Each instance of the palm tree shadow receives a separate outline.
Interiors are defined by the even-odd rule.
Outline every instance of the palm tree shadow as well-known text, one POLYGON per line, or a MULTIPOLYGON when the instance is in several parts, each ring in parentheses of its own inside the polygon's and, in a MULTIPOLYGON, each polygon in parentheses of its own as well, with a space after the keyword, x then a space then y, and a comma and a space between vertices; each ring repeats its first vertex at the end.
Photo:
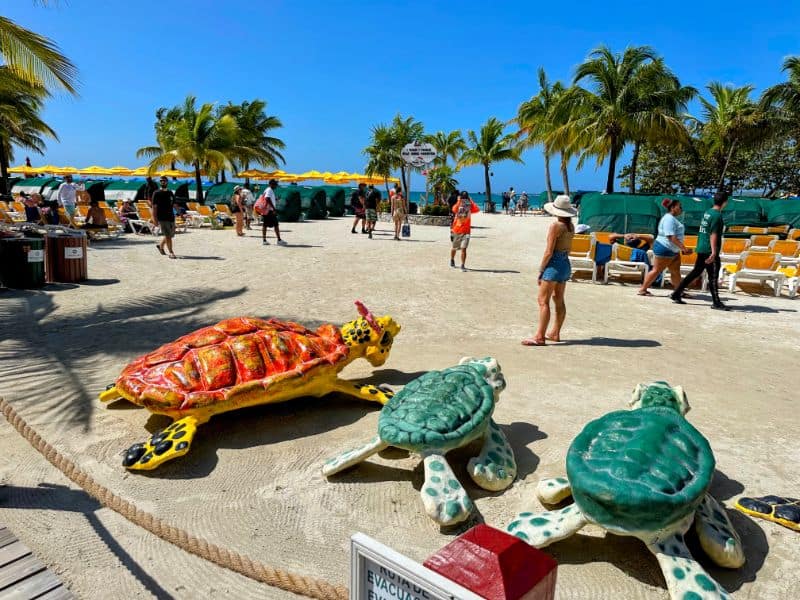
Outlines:
MULTIPOLYGON (((58 414, 58 422, 63 426, 78 422, 87 431, 96 403, 97 389, 87 389, 91 384, 81 376, 82 365, 94 359, 98 364, 114 356, 130 358, 151 351, 160 345, 209 323, 202 317, 213 304, 244 294, 247 287, 229 291, 189 288, 168 293, 124 299, 108 307, 98 303, 95 309, 81 314, 60 311, 54 294, 44 291, 15 294, 0 306, 0 330, 5 334, 0 343, 0 381, 10 381, 17 377, 22 365, 29 376, 37 380, 36 390, 44 390, 35 400, 40 412, 58 414)), ((23 395, 21 400, 34 400, 23 395)))
POLYGON ((112 533, 108 531, 95 513, 103 506, 81 489, 76 490, 62 485, 43 483, 36 487, 6 486, 0 487, 0 501, 5 509, 68 511, 83 514, 99 538, 126 569, 155 597, 160 600, 166 600, 174 597, 163 588, 125 550, 112 533))

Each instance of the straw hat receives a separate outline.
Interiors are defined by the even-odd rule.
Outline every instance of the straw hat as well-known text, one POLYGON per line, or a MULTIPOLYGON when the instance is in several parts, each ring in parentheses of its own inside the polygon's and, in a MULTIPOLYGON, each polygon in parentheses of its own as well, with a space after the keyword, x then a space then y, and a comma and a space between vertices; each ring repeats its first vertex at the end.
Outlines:
POLYGON ((543 209, 551 215, 559 217, 572 217, 577 215, 577 211, 570 202, 569 196, 565 195, 558 195, 553 202, 544 203, 543 209))

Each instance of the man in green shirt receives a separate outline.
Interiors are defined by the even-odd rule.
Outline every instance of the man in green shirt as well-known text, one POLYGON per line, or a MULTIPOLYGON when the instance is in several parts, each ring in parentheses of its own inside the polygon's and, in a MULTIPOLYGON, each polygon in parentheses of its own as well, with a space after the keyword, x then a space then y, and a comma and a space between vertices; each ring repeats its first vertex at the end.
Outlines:
POLYGON ((722 211, 727 203, 729 195, 725 192, 719 191, 714 196, 712 208, 705 212, 700 225, 696 249, 696 261, 693 269, 681 282, 678 287, 669 297, 678 304, 686 304, 681 298, 684 290, 706 271, 708 278, 708 285, 713 300, 712 309, 728 311, 730 309, 720 301, 718 287, 718 281, 721 264, 719 255, 722 243, 723 226, 722 211))

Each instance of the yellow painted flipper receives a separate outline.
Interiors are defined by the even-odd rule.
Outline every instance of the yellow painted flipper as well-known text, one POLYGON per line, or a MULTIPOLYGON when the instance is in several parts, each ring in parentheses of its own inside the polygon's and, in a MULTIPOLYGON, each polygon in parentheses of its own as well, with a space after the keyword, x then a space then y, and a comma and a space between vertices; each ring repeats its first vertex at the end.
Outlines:
POLYGON ((757 498, 745 497, 739 498, 734 505, 736 509, 750 516, 763 519, 777 523, 792 530, 800 532, 800 499, 768 495, 757 498))
POLYGON ((175 459, 188 453, 197 428, 201 421, 194 416, 188 416, 174 422, 163 430, 153 435, 150 440, 132 445, 126 452, 122 465, 132 470, 153 470, 165 462, 175 459))

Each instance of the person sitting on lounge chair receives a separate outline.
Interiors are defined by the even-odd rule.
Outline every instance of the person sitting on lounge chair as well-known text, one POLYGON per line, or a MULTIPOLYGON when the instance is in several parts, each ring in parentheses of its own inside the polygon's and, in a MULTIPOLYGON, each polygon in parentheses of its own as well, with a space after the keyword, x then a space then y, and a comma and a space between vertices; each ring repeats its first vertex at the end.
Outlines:
POLYGON ((94 199, 90 201, 90 207, 87 214, 85 222, 81 228, 91 230, 108 229, 108 223, 103 209, 99 207, 99 202, 94 199))

